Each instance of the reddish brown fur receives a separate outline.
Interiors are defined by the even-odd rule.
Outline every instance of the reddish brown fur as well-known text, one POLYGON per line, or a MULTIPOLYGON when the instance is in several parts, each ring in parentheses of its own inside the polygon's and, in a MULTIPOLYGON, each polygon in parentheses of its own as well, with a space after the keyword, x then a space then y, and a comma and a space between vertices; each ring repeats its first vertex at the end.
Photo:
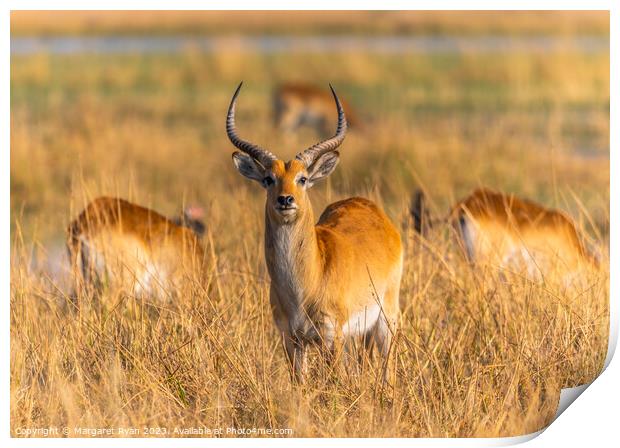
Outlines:
POLYGON ((369 200, 361 198, 351 198, 329 205, 316 224, 307 189, 315 179, 329 175, 335 164, 324 172, 314 166, 323 164, 327 159, 319 159, 310 169, 297 159, 286 162, 277 159, 265 170, 245 155, 235 152, 233 159, 243 175, 257 181, 267 177, 275 179, 267 189, 267 199, 265 207, 265 256, 271 279, 270 299, 275 322, 284 340, 287 353, 297 380, 304 380, 306 345, 317 342, 333 360, 346 337, 358 335, 376 342, 386 363, 386 377, 388 373, 389 351, 393 333, 397 327, 399 314, 399 292, 402 269, 402 246, 399 232, 382 210, 369 200), (289 196, 294 198, 295 210, 279 211, 278 197, 289 196), (309 178, 305 186, 298 180, 303 177, 309 178))
POLYGON ((175 224, 167 218, 154 211, 119 198, 101 197, 91 202, 70 225, 68 229, 68 249, 77 276, 81 275, 81 280, 89 283, 97 280, 92 278, 95 260, 95 253, 100 257, 99 262, 103 259, 107 269, 114 265, 121 265, 131 271, 133 277, 145 276, 147 266, 156 266, 164 271, 166 279, 153 279, 162 282, 161 286, 168 281, 175 285, 185 269, 202 269, 203 248, 195 234, 186 227, 175 224), (78 269, 79 262, 83 265, 78 269))
MULTIPOLYGON (((295 159, 285 162, 270 152, 240 138, 237 134, 234 121, 236 101, 241 83, 233 95, 227 116, 226 129, 230 140, 240 150, 233 153, 233 162, 240 174, 259 183, 266 191, 265 216, 265 257, 271 280, 270 301, 275 322, 282 337, 295 379, 304 380, 308 344, 318 344, 329 361, 336 360, 346 338, 361 338, 369 346, 371 341, 376 343, 384 361, 384 378, 390 377, 392 371, 389 367, 391 342, 399 320, 399 293, 403 259, 402 245, 398 231, 381 209, 367 199, 351 198, 329 205, 315 225, 314 213, 308 195, 308 189, 332 173, 339 162, 338 147, 343 143, 347 128, 345 112, 334 90, 330 88, 336 106, 338 118, 335 134, 298 154, 295 159)), ((303 95, 295 100, 332 104, 323 100, 325 95, 315 96, 310 88, 295 88, 303 95)), ((315 117, 324 129, 327 120, 321 116, 315 117)))
MULTIPOLYGON (((274 118, 275 124, 290 131, 294 131, 303 124, 313 127, 321 134, 327 135, 330 131, 329 126, 334 120, 333 98, 329 90, 305 83, 284 83, 274 88, 274 118), (312 118, 303 123, 305 115, 312 115, 312 118)), ((355 111, 347 101, 340 100, 346 113, 349 127, 354 128, 362 128, 361 123, 355 111)))
POLYGON ((536 269, 547 270, 546 266, 572 271, 583 265, 596 265, 597 261, 585 248, 582 239, 573 221, 564 212, 546 208, 534 202, 519 198, 512 194, 506 194, 486 189, 478 189, 453 207, 450 215, 453 223, 458 228, 464 247, 468 246, 467 237, 464 233, 463 225, 473 224, 476 241, 469 244, 468 255, 475 261, 495 257, 502 263, 514 256, 516 250, 526 252, 532 256, 538 255, 545 260, 537 263, 536 269))

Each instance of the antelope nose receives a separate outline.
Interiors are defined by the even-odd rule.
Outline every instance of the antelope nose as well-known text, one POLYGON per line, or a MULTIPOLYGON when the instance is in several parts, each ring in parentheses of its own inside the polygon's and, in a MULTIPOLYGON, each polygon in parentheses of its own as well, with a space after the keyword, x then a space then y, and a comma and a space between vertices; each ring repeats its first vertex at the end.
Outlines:
POLYGON ((277 199, 279 205, 282 206, 289 206, 293 204, 294 202, 294 197, 291 195, 279 195, 277 199))

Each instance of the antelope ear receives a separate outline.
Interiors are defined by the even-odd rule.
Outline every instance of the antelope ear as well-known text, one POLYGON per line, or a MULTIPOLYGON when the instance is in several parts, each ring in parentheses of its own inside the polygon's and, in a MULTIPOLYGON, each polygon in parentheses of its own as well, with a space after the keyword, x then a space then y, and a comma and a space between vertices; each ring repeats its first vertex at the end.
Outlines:
POLYGON ((339 151, 332 151, 324 154, 315 161, 308 169, 309 180, 311 185, 332 173, 336 167, 339 161, 339 151))
POLYGON ((265 169, 251 157, 244 153, 236 151, 232 155, 233 162, 235 166, 241 175, 257 182, 262 183, 265 175, 265 169))

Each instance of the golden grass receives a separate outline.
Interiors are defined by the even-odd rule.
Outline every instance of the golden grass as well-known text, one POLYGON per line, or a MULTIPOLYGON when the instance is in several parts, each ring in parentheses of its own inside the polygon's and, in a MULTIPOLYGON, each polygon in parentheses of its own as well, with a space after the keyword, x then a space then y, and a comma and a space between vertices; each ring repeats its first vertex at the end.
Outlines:
POLYGON ((348 33, 359 34, 422 34, 426 33, 471 35, 480 34, 582 34, 609 35, 609 11, 372 11, 13 11, 11 15, 11 35, 96 34, 169 34, 173 33, 192 34, 238 34, 239 30, 254 34, 334 34, 348 33))
MULTIPOLYGON (((525 281, 499 282, 488 272, 481 276, 456 258, 449 262, 457 276, 451 276, 441 262, 425 251, 410 231, 405 231, 408 257, 402 288, 402 327, 394 347, 398 377, 393 389, 381 389, 381 371, 378 365, 365 362, 360 373, 341 368, 333 373, 314 356, 309 384, 299 389, 291 386, 285 360, 272 323, 268 303, 268 280, 262 261, 257 216, 248 224, 238 226, 228 249, 226 241, 217 249, 220 292, 193 284, 182 290, 172 304, 154 306, 121 290, 107 289, 99 301, 80 297, 83 304, 79 313, 71 312, 66 294, 58 291, 47 278, 18 264, 12 270, 11 321, 12 347, 11 428, 59 426, 78 427, 163 427, 168 429, 192 427, 292 428, 294 436, 397 436, 401 437, 504 436, 534 432, 549 423, 555 412, 560 388, 590 382, 599 373, 604 359, 607 337, 607 278, 605 272, 589 279, 591 289, 562 291, 548 285, 536 285, 525 281)), ((442 238, 431 242, 438 253, 446 253, 442 238)), ((237 217, 245 213, 241 205, 234 207, 237 217)))
POLYGON ((402 57, 359 53, 344 55, 249 55, 244 52, 206 55, 190 51, 176 56, 13 57, 11 71, 11 200, 13 253, 11 265, 11 427, 64 427, 229 427, 292 428, 294 436, 503 436, 527 433, 542 428, 554 415, 560 388, 590 382, 600 372, 606 354, 608 329, 609 116, 609 55, 551 54, 502 57, 479 55, 402 57), (393 389, 378 388, 378 366, 366 361, 360 374, 344 369, 332 373, 315 358, 308 386, 292 388, 268 307, 268 279, 262 255, 262 191, 233 170, 223 124, 230 93, 240 78, 247 80, 238 105, 240 133, 287 158, 317 138, 309 131, 285 137, 270 129, 269 91, 276 79, 331 81, 371 124, 362 132, 351 132, 342 149, 342 163, 332 178, 312 192, 316 213, 331 201, 358 193, 379 201, 402 230, 407 255, 401 291, 403 322, 395 347, 398 378, 393 389), (67 286, 53 273, 66 224, 88 199, 103 193, 125 197, 172 215, 185 202, 200 203, 208 209, 208 233, 215 243, 217 289, 189 284, 172 304, 156 307, 116 289, 105 290, 100 300, 86 301, 78 314, 67 309, 67 286), (566 289, 519 280, 501 282, 494 274, 472 271, 453 251, 448 232, 435 232, 425 244, 414 235, 406 218, 410 195, 419 184, 428 191, 434 213, 445 213, 449 203, 480 184, 520 194, 569 212, 603 255, 603 270, 587 279, 591 287, 566 289))

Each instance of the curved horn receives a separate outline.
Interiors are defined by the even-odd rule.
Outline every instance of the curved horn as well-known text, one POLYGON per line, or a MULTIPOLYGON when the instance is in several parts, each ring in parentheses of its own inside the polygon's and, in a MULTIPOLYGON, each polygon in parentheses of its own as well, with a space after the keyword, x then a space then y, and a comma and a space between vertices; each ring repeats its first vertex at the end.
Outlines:
POLYGON ((344 111, 340 101, 331 84, 329 85, 337 107, 338 117, 338 123, 336 132, 334 136, 328 139, 318 143, 297 154, 296 159, 302 161, 306 167, 311 166, 322 154, 333 151, 340 146, 345 137, 347 129, 347 123, 344 111))
POLYGON ((235 147, 246 153, 259 162, 265 167, 269 167, 273 161, 277 159, 275 155, 268 151, 254 144, 242 139, 237 135, 235 123, 235 116, 236 100, 243 83, 242 81, 237 88, 233 96, 228 110, 226 122, 226 129, 228 137, 235 147))

